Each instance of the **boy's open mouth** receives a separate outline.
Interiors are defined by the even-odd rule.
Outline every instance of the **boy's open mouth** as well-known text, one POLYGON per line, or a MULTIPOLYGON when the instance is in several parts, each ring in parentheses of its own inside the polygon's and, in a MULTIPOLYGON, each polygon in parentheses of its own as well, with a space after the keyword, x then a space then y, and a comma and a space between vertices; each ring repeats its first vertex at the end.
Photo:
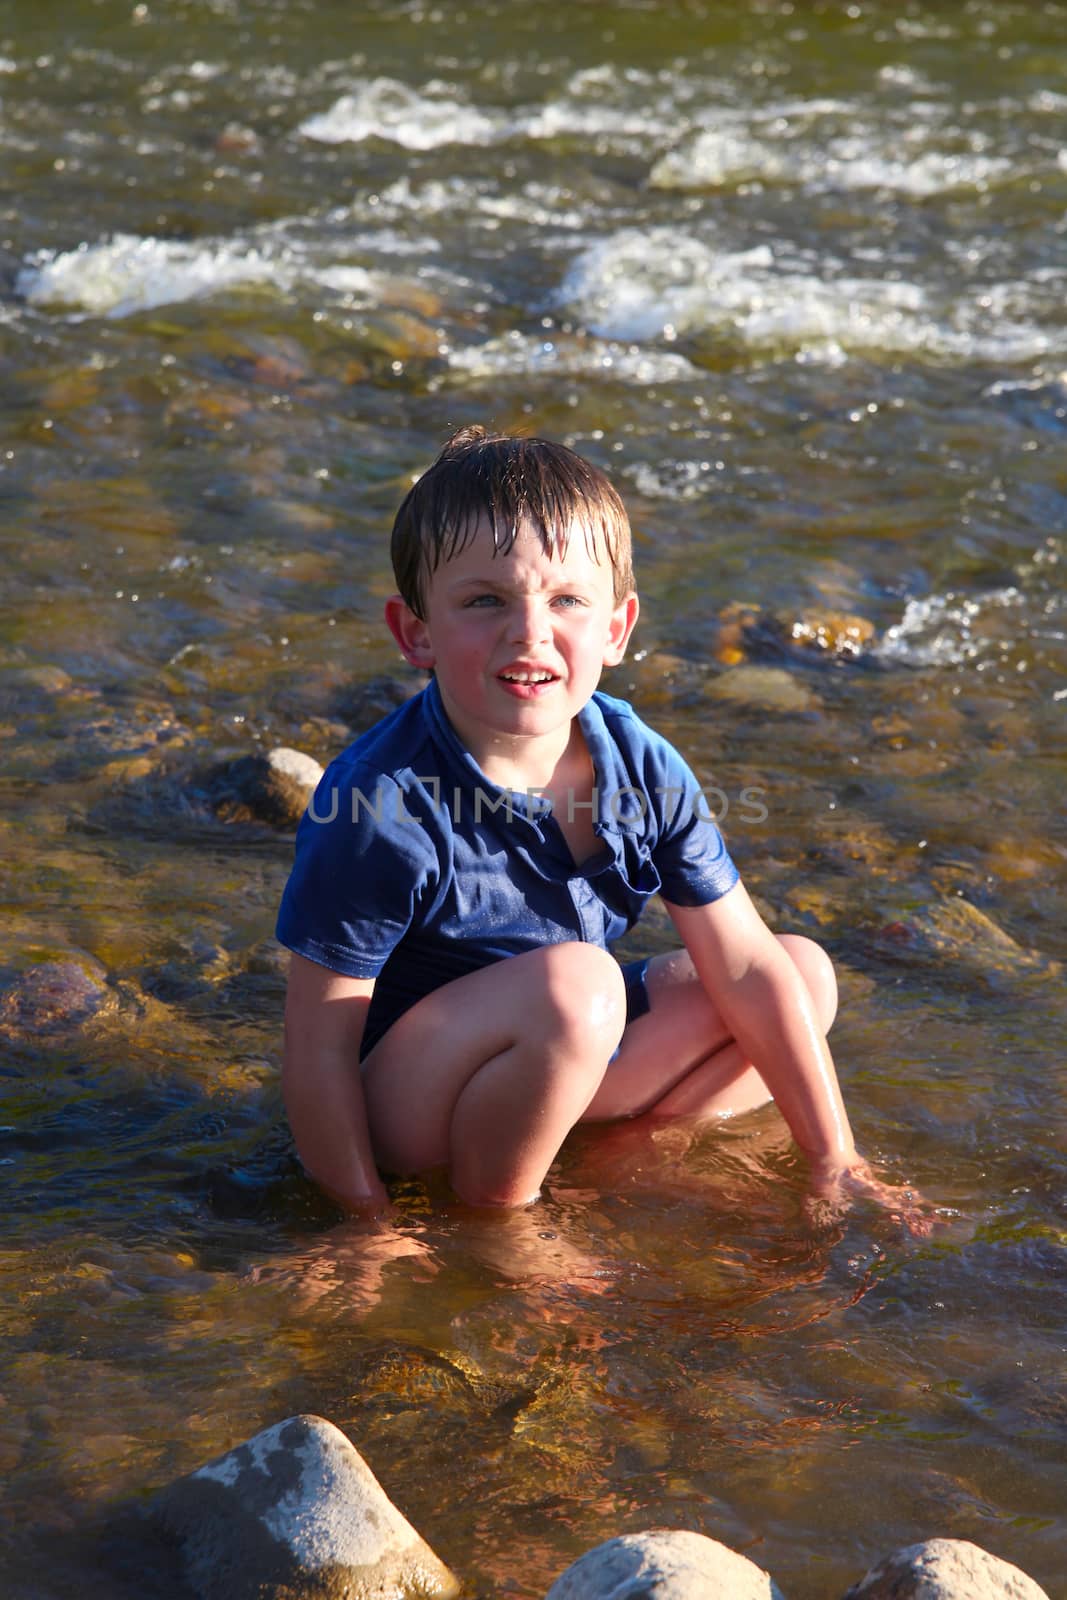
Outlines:
POLYGON ((504 670, 498 674, 498 680, 513 692, 520 694, 534 694, 559 681, 559 676, 546 668, 523 668, 517 667, 504 670))

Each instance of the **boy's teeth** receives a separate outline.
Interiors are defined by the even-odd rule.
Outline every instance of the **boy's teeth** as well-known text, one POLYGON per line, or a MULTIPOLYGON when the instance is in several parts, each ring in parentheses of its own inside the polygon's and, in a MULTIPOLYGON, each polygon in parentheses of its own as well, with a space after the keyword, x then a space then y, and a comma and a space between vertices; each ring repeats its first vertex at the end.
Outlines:
POLYGON ((503 674, 505 680, 521 683, 531 683, 552 681, 553 674, 546 672, 521 673, 515 672, 507 672, 503 674))

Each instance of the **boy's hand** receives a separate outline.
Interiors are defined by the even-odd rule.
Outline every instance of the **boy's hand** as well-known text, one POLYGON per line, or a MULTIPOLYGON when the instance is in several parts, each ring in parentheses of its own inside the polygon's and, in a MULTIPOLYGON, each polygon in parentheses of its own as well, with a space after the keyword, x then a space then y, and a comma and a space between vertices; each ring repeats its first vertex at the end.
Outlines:
POLYGON ((249 1275, 252 1281, 285 1289, 288 1303, 303 1311, 326 1301, 334 1315, 364 1316, 377 1305, 383 1292, 386 1270, 403 1258, 414 1258, 422 1276, 433 1276, 438 1268, 428 1245, 420 1238, 397 1226, 392 1218, 367 1219, 351 1217, 305 1248, 256 1266, 249 1275))
POLYGON ((829 1162, 812 1162, 812 1196, 808 1211, 814 1222, 826 1224, 841 1220, 855 1198, 869 1198, 882 1207, 891 1220, 916 1237, 928 1237, 936 1225, 936 1215, 931 1203, 913 1188, 891 1184, 879 1178, 864 1159, 857 1156, 847 1166, 829 1162))

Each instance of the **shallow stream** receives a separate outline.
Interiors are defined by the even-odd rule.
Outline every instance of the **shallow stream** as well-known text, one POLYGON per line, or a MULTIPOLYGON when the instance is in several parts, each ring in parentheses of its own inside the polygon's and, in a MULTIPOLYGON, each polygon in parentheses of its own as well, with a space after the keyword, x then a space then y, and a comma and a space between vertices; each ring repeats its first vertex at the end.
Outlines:
MULTIPOLYGON (((94 1563, 110 1512, 286 1415, 314 1410, 346 1429, 398 1504, 480 1599, 536 1600, 575 1555, 614 1533, 660 1525, 696 1528, 752 1555, 794 1600, 832 1600, 893 1546, 938 1534, 972 1539, 1067 1595, 1065 1136, 1067 668, 1067 4, 919 3, 346 4, 336 0, 0 2, 0 735, 5 912, 0 937, 0 1131, 5 1223, 0 1260, 0 1565, 13 1598, 109 1600, 144 1586, 94 1563), (212 812, 204 774, 217 762, 281 743, 326 760, 404 692, 380 617, 392 510, 451 429, 476 420, 561 437, 608 469, 631 506, 644 613, 632 659, 609 683, 676 740, 719 793, 731 850, 772 923, 823 938, 840 966, 843 1007, 832 1041, 860 1145, 892 1180, 913 1182, 940 1212, 933 1236, 913 1239, 872 1209, 817 1227, 806 1210, 804 1173, 773 1111, 715 1131, 631 1128, 581 1136, 565 1149, 537 1209, 489 1223, 422 1185, 400 1185, 392 1237, 341 1224, 298 1171, 277 1093, 283 965, 270 937, 292 837, 212 812)), ((656 921, 634 949, 666 947, 656 921)))

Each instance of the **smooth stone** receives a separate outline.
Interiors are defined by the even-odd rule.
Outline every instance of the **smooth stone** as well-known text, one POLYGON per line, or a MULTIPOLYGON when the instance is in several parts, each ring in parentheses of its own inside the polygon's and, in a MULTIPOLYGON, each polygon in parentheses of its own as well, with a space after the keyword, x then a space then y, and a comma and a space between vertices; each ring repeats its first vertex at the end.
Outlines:
POLYGON ((314 788, 322 778, 324 769, 315 759, 300 751, 287 747, 277 747, 270 751, 267 758, 268 764, 272 772, 290 779, 307 788, 314 788))
POLYGON ((264 755, 250 755, 222 765, 210 774, 208 782, 216 812, 223 820, 232 822, 259 821, 274 826, 292 828, 298 824, 324 771, 317 761, 302 752, 286 747, 279 747, 264 755))
POLYGON ((806 711, 814 708, 818 703, 814 695, 789 672, 782 668, 744 663, 731 667, 709 681, 706 692, 715 699, 746 704, 771 711, 788 712, 806 711))
POLYGON ((951 1539, 934 1539, 895 1551, 848 1591, 843 1600, 1050 1600, 1044 1590, 1017 1568, 968 1541, 951 1539))
POLYGON ((682 1530, 656 1530, 614 1538, 584 1554, 553 1583, 545 1600, 784 1600, 783 1594, 767 1573, 743 1556, 716 1541, 699 1534, 682 1530))
POLYGON ((186 1579, 200 1600, 409 1600, 458 1595, 460 1583, 393 1505, 363 1459, 342 1432, 323 1418, 300 1414, 264 1430, 245 1443, 160 1492, 147 1515, 180 1545, 186 1579))

